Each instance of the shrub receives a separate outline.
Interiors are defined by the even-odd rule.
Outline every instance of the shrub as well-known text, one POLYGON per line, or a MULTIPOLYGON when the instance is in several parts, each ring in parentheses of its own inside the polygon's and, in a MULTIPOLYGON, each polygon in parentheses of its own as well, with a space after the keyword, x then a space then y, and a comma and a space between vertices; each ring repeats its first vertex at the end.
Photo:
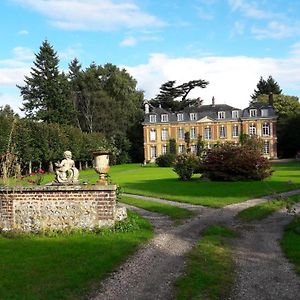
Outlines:
POLYGON ((271 175, 272 173, 270 162, 265 158, 261 156, 261 152, 255 147, 250 147, 247 145, 236 145, 232 143, 225 143, 214 148, 208 151, 206 156, 202 162, 202 174, 212 180, 232 181, 247 180, 261 180, 271 175))
POLYGON ((180 179, 181 180, 186 181, 190 180, 198 164, 198 160, 196 156, 189 154, 181 154, 176 157, 173 170, 177 173, 180 179))
POLYGON ((168 154, 164 154, 160 156, 156 159, 156 164, 160 167, 171 167, 173 164, 175 160, 176 156, 175 154, 171 153, 166 153, 168 154))

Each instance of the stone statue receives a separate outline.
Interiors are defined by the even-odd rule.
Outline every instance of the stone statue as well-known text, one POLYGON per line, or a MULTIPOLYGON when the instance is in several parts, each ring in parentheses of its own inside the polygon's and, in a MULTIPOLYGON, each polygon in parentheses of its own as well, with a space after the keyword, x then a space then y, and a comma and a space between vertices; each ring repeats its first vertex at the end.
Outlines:
POLYGON ((75 167, 75 163, 72 159, 72 153, 69 151, 65 151, 64 154, 64 159, 59 163, 55 163, 56 168, 55 171, 56 175, 55 182, 58 183, 71 183, 73 184, 78 183, 79 172, 77 168, 75 167))

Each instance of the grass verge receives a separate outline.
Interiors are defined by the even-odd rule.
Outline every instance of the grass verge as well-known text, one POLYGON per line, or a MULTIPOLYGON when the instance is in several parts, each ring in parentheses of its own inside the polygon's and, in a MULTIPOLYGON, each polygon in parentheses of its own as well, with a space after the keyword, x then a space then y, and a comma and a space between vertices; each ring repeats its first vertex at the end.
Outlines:
POLYGON ((138 199, 126 196, 122 196, 120 201, 124 203, 138 207, 152 212, 155 212, 169 216, 173 221, 180 221, 184 219, 192 217, 194 214, 193 212, 187 209, 183 208, 181 208, 171 205, 157 202, 138 199))
POLYGON ((0 235, 0 291, 1 299, 78 299, 82 299, 105 277, 131 254, 144 242, 153 236, 152 226, 144 219, 136 214, 129 212, 129 220, 118 223, 113 230, 104 230, 97 233, 78 232, 71 234, 58 234, 53 236, 37 235, 0 235))
POLYGON ((260 220, 267 217, 271 214, 285 207, 287 207, 295 203, 300 201, 300 196, 298 195, 294 195, 296 196, 292 196, 285 199, 271 200, 266 202, 243 210, 238 213, 237 216, 240 220, 247 222, 255 221, 256 220, 260 220))
POLYGON ((298 215, 285 229, 285 231, 283 237, 281 241, 281 246, 285 254, 288 258, 290 262, 294 264, 296 272, 300 275, 300 218, 298 215))
POLYGON ((226 240, 235 236, 234 232, 227 228, 218 226, 211 226, 204 232, 203 237, 198 243, 196 247, 192 250, 188 256, 187 266, 184 275, 177 280, 176 285, 176 299, 204 299, 208 300, 213 299, 225 299, 228 295, 234 281, 234 271, 230 248, 226 240))

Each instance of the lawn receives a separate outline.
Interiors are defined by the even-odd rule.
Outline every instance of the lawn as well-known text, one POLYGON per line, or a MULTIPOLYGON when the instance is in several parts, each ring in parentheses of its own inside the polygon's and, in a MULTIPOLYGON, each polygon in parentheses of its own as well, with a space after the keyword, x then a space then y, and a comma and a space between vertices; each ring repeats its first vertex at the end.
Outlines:
POLYGON ((0 299, 28 299, 32 300, 39 299, 82 299, 105 277, 138 248, 140 244, 152 237, 152 227, 147 221, 135 214, 130 213, 130 220, 118 226, 115 232, 108 231, 97 233, 77 233, 66 235, 60 235, 48 237, 40 235, 10 236, 0 235, 0 299))

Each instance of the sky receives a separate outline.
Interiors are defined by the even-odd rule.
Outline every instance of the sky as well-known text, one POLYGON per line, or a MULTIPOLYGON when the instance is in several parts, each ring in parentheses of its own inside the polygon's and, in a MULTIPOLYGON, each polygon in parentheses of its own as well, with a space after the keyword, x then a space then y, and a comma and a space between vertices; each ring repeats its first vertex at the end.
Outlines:
POLYGON ((76 57, 85 69, 92 61, 99 65, 110 63, 126 69, 137 81, 137 88, 144 91, 146 99, 152 99, 159 91, 159 87, 168 80, 175 80, 179 84, 191 80, 202 79, 210 82, 205 89, 195 88, 190 96, 203 98, 205 104, 210 104, 214 95, 216 103, 231 105, 240 109, 248 106, 250 98, 261 75, 265 80, 270 75, 277 81, 285 95, 300 96, 300 0, 294 0, 130 0, 0 0, 0 6, 0 107, 9 103, 18 114, 22 105, 22 99, 17 85, 24 85, 24 76, 29 74, 39 48, 46 38, 60 57, 60 69, 66 71, 71 60, 76 57))

